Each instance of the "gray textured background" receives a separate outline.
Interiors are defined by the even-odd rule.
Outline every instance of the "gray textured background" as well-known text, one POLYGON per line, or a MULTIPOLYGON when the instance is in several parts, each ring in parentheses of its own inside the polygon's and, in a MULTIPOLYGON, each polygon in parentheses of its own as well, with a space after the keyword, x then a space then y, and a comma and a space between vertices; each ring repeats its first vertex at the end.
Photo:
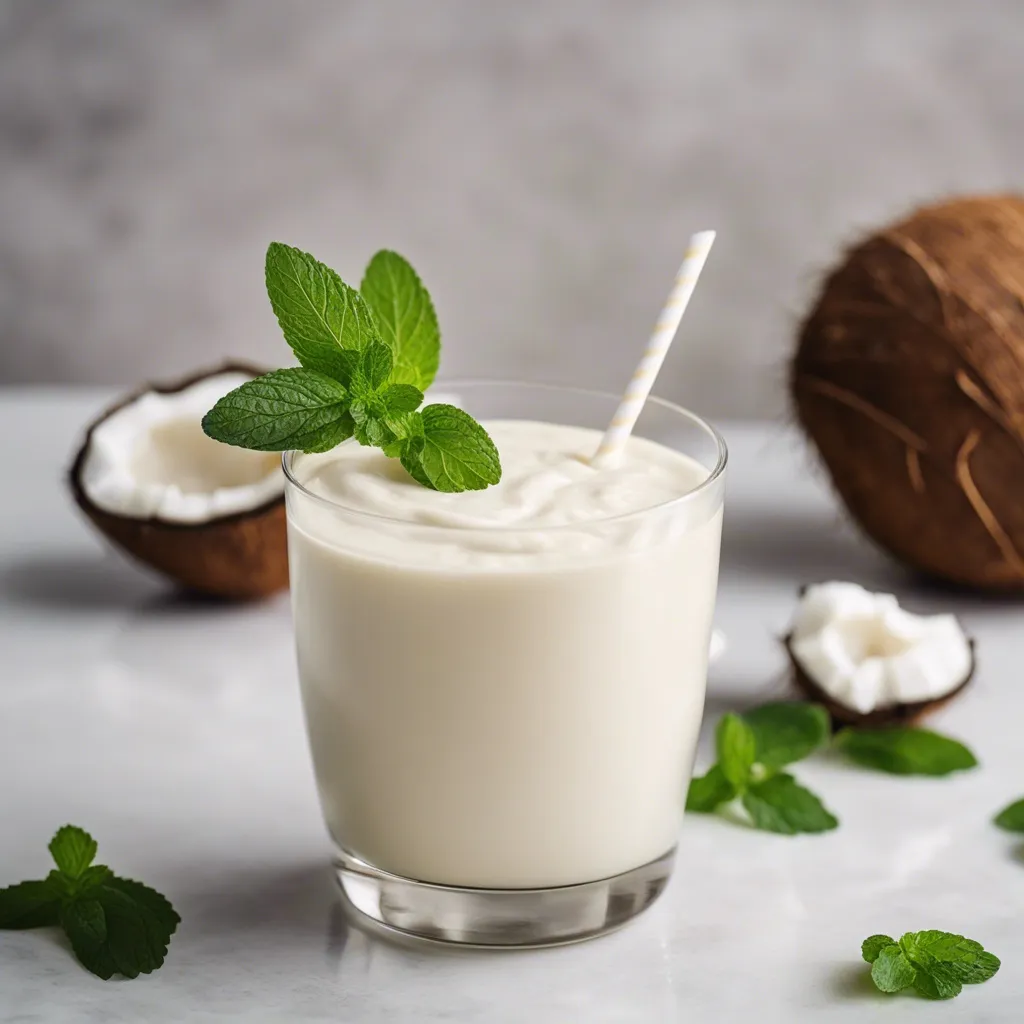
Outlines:
POLYGON ((262 255, 272 237, 308 248, 352 281, 376 247, 395 247, 411 258, 433 291, 445 336, 445 372, 522 376, 618 388, 628 375, 692 229, 715 226, 721 236, 658 390, 714 415, 777 415, 783 407, 784 364, 795 322, 823 268, 863 228, 946 191, 1019 188, 1024 170, 1024 3, 864 0, 500 2, 185 0, 0 0, 0 382, 76 381, 124 383, 183 372, 229 353, 283 365, 288 356, 262 292, 262 255))

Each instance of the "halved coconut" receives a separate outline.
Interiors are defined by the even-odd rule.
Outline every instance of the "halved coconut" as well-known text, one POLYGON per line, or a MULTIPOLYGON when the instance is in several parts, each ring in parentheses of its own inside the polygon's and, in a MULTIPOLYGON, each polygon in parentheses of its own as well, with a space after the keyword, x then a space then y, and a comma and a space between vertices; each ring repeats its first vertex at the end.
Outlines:
POLYGON ((175 383, 149 385, 131 394, 103 413, 90 427, 71 467, 69 483, 76 502, 101 532, 130 555, 186 587, 206 594, 235 598, 263 597, 288 585, 283 475, 278 454, 255 452, 222 444, 205 436, 200 419, 221 396, 263 371, 245 364, 229 363, 175 383))
POLYGON ((908 724, 954 697, 971 680, 975 662, 973 645, 953 615, 920 616, 903 610, 894 595, 872 593, 854 583, 833 582, 807 587, 802 593, 790 633, 784 638, 799 686, 813 699, 825 705, 836 724, 869 725, 908 724))

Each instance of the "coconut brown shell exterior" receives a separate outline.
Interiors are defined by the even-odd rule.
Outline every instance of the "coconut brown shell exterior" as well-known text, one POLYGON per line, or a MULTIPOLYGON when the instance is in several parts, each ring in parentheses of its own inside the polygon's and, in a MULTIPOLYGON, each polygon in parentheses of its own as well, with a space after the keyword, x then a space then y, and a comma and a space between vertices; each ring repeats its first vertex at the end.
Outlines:
POLYGON ((906 565, 953 583, 989 590, 1024 589, 1024 197, 999 196, 957 199, 921 209, 856 245, 829 277, 801 329, 790 377, 792 399, 801 425, 818 450, 845 505, 868 536, 906 565))
POLYGON ((81 485, 81 471, 93 430, 109 416, 149 392, 175 393, 207 377, 226 372, 244 373, 254 377, 266 372, 247 363, 229 362, 173 383, 143 386, 108 409, 90 426, 69 472, 69 485, 76 503, 99 530, 126 553, 184 587, 203 594, 230 599, 253 599, 269 595, 288 586, 288 565, 284 496, 249 511, 194 524, 175 523, 157 518, 137 519, 108 512, 92 504, 81 485))
POLYGON ((908 726, 913 725, 957 696, 973 678, 976 667, 975 645, 973 640, 969 641, 971 649, 971 667, 965 679, 953 690, 937 699, 896 705, 877 709, 865 714, 839 703, 820 687, 803 668, 792 652, 791 636, 787 635, 783 641, 790 660, 796 685, 810 699, 824 706, 830 715, 834 729, 846 726, 873 728, 899 725, 908 726))

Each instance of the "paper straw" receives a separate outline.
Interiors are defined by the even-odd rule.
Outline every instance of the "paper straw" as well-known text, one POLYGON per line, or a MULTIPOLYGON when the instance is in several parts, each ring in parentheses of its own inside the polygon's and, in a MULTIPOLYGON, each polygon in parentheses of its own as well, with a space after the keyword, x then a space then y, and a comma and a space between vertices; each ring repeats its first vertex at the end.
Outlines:
POLYGON ((669 296, 660 314, 645 351, 626 389, 622 399, 590 464, 598 467, 612 465, 617 460, 637 421, 670 347, 716 236, 716 231, 703 231, 693 235, 669 296))

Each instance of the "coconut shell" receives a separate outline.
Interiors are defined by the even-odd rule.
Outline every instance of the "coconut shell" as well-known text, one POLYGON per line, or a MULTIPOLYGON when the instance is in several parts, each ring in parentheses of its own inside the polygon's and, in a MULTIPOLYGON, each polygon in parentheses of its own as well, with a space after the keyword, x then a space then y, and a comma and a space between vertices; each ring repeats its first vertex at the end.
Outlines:
POLYGON ((802 327, 791 367, 790 387, 797 418, 820 454, 846 507, 868 536, 906 565, 950 582, 988 590, 1024 589, 1024 197, 999 196, 958 199, 923 208, 856 244, 829 276, 802 327))
POLYGON ((975 644, 973 640, 969 640, 971 651, 971 667, 966 677, 956 688, 940 697, 932 700, 900 704, 876 709, 868 713, 861 713, 838 702, 818 685, 794 656, 791 645, 791 635, 786 635, 783 641, 790 660, 796 685, 809 699, 824 706, 830 715, 834 729, 846 726, 866 727, 870 728, 899 725, 908 726, 913 725, 957 696, 972 681, 976 668, 975 644))
POLYGON ((190 590, 217 597, 240 599, 262 598, 288 586, 288 570, 284 495, 253 509, 199 523, 172 522, 155 517, 144 519, 128 517, 100 509, 91 501, 81 485, 81 472, 93 430, 113 413, 151 392, 176 393, 207 377, 234 371, 256 377, 267 371, 244 363, 228 362, 213 369, 203 371, 176 382, 147 385, 118 401, 101 415, 89 427, 68 474, 68 482, 75 501, 92 523, 113 543, 135 559, 190 590))

